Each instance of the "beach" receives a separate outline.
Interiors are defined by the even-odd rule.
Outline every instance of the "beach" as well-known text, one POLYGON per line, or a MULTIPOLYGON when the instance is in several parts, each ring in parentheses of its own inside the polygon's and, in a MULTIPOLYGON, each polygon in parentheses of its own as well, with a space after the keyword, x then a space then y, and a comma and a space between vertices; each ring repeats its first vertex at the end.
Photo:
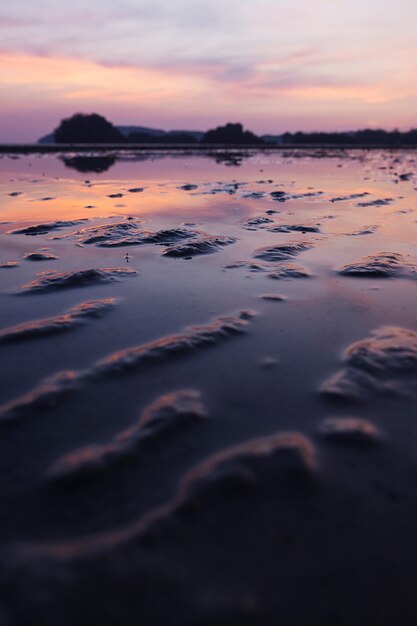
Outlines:
POLYGON ((127 150, 94 153, 2 154, 0 160, 0 427, 1 431, 0 624, 5 626, 125 624, 196 626, 226 625, 345 626, 414 624, 417 545, 413 539, 417 506, 417 316, 417 199, 416 156, 413 150, 218 150, 212 154, 150 150, 140 154, 127 150))

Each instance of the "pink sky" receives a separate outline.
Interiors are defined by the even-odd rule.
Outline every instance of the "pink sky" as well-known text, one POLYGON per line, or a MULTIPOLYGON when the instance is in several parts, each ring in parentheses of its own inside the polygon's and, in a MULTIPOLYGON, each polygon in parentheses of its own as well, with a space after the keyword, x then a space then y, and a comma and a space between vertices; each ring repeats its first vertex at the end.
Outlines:
POLYGON ((257 133, 279 133, 288 130, 328 130, 370 127, 405 128, 416 126, 417 70, 417 41, 414 31, 417 15, 417 5, 410 0, 400 0, 396 2, 344 0, 229 0, 227 4, 219 1, 172 0, 171 4, 138 0, 110 0, 104 5, 97 0, 74 0, 66 7, 48 0, 19 0, 0 11, 0 142, 33 141, 55 128, 61 119, 79 111, 101 113, 116 124, 134 124, 169 129, 204 129, 229 121, 240 121, 257 133))

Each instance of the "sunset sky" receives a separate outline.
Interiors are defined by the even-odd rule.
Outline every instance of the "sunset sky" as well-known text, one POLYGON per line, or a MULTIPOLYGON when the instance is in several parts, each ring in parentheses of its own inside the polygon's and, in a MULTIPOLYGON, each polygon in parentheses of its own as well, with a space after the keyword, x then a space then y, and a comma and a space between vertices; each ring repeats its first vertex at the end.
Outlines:
POLYGON ((79 111, 101 113, 116 124, 136 124, 168 129, 204 129, 229 121, 240 121, 257 133, 278 133, 288 130, 327 130, 378 127, 406 129, 417 125, 417 3, 413 0, 167 0, 73 0, 64 4, 53 0, 15 0, 0 7, 0 141, 34 141, 57 126, 61 118, 79 111))

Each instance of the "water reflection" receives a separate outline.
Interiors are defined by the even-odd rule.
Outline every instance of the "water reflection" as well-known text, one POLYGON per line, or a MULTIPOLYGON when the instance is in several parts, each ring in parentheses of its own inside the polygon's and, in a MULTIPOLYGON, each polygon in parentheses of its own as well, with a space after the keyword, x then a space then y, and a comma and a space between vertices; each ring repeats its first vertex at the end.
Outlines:
POLYGON ((116 157, 112 156, 78 156, 68 157, 62 156, 61 159, 66 167, 74 169, 82 173, 101 173, 110 169, 116 163, 116 157))

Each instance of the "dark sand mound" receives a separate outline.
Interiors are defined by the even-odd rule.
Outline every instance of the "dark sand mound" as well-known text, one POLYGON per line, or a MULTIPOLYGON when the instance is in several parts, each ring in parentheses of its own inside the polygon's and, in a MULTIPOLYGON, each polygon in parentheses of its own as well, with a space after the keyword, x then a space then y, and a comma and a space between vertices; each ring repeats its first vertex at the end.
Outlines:
POLYGON ((379 227, 376 225, 369 225, 347 234, 349 236, 356 236, 367 235, 372 234, 377 231, 379 227))
POLYGON ((189 230, 185 228, 178 227, 176 228, 168 229, 164 229, 151 233, 144 237, 143 243, 167 244, 185 239, 197 237, 202 234, 195 231, 189 230))
POLYGON ((369 192, 363 192, 359 193, 355 193, 343 196, 334 197, 329 199, 329 201, 333 203, 335 202, 348 201, 352 200, 359 199, 368 195, 370 195, 369 192))
POLYGON ((337 270, 341 275, 368 278, 386 278, 398 276, 409 277, 414 278, 416 273, 416 267, 407 261, 404 256, 398 253, 389 253, 381 252, 364 257, 354 262, 344 265, 337 270))
POLYGON ((214 183, 203 183, 207 190, 201 191, 196 191, 193 195, 197 196, 214 195, 220 194, 235 195, 241 188, 246 186, 249 182, 223 182, 219 181, 214 183))
POLYGON ((55 260, 59 258, 55 255, 50 253, 42 252, 33 252, 31 253, 27 253, 23 258, 27 260, 34 261, 42 261, 55 260))
POLYGON ((254 257, 270 262, 275 262, 284 261, 299 254, 304 251, 308 250, 312 247, 312 243, 302 242, 287 242, 280 244, 257 249, 254 253, 254 257))
POLYGON ((294 263, 281 261, 278 263, 267 263, 248 261, 236 261, 224 266, 224 270, 231 269, 238 269, 243 268, 252 273, 269 272, 268 277, 275 279, 307 278, 311 276, 311 273, 303 267, 294 263))
POLYGON ((284 202, 288 199, 288 195, 287 192, 283 191, 274 191, 270 193, 270 195, 274 201, 283 202, 284 202))
POLYGON ((144 188, 142 187, 137 187, 139 188, 134 188, 128 189, 128 192, 131 193, 139 193, 144 191, 144 188))
POLYGON ((197 237, 198 233, 189 230, 178 228, 171 229, 166 229, 153 233, 149 231, 143 231, 135 235, 112 240, 111 239, 97 243, 98 246, 110 248, 147 244, 151 244, 168 245, 184 239, 187 239, 197 237))
POLYGON ((311 191, 309 192, 298 193, 292 194, 288 194, 288 199, 293 200, 306 199, 315 198, 321 196, 325 192, 319 191, 311 191))
POLYGON ((373 424, 366 420, 358 418, 343 418, 330 418, 323 421, 319 426, 318 431, 322 438, 330 442, 359 446, 363 446, 372 445, 378 442, 381 438, 381 434, 378 428, 373 424))
POLYGON ((403 182, 408 181, 413 179, 414 173, 412 172, 405 172, 407 173, 398 174, 398 179, 403 182))
POLYGON ((392 203, 395 200, 392 198, 384 198, 380 199, 376 199, 371 201, 357 203, 357 205, 355 206, 362 207, 375 207, 386 206, 392 203))
POLYGON ((322 191, 315 191, 299 193, 291 193, 284 191, 275 191, 270 193, 270 195, 274 201, 281 202, 285 202, 289 200, 293 200, 308 199, 317 197, 324 194, 322 191))
POLYGON ((91 244, 101 244, 110 241, 116 242, 123 239, 128 236, 129 237, 136 236, 140 238, 143 232, 140 222, 132 221, 121 222, 88 227, 78 231, 70 233, 64 236, 77 236, 79 243, 88 245, 91 244))
POLYGON ((286 300, 286 297, 279 294, 271 293, 267 293, 269 294, 263 294, 261 297, 262 299, 270 301, 275 301, 280 302, 286 300))
POLYGON ((207 417, 205 409, 200 400, 200 392, 193 390, 181 390, 160 397, 144 410, 138 422, 131 427, 119 433, 107 444, 89 446, 75 451, 58 460, 50 469, 49 476, 54 481, 82 479, 86 476, 107 470, 117 463, 126 460, 153 441, 159 441, 168 435, 179 431, 189 424, 207 417))
POLYGON ((264 216, 257 216, 246 219, 242 222, 242 226, 247 229, 250 230, 255 230, 260 227, 262 227, 266 224, 273 223, 273 220, 264 216))
POLYGON ((235 269, 244 268, 251 272, 257 273, 258 272, 264 272, 269 270, 273 266, 266 263, 255 262, 251 261, 235 261, 225 265, 223 269, 235 269))
POLYGON ((303 233, 319 233, 320 231, 319 227, 312 225, 295 224, 291 225, 280 225, 272 227, 268 229, 269 232, 282 233, 300 232, 303 233))
POLYGON ((72 308, 63 315, 24 323, 0 331, 0 343, 7 343, 51 335, 58 333, 67 331, 84 323, 87 318, 97 318, 114 306, 115 302, 115 298, 112 298, 85 302, 72 308))
POLYGON ((191 191, 194 190, 198 188, 198 185, 194 184, 185 184, 177 188, 179 189, 187 191, 191 191))
POLYGON ((260 199, 265 197, 266 193, 261 191, 252 191, 254 192, 249 192, 242 195, 242 198, 245 199, 260 199))
POLYGON ((114 281, 121 277, 137 275, 137 271, 130 268, 104 268, 100 269, 93 269, 79 270, 67 272, 58 272, 52 271, 39 273, 37 279, 22 286, 22 293, 44 293, 55 290, 88 286, 114 281))
POLYGON ((8 261, 0 263, 0 268, 7 269, 14 268, 18 266, 19 264, 18 262, 12 261, 8 261))
POLYGON ((75 226, 83 223, 89 220, 87 218, 82 218, 84 219, 77 220, 57 221, 43 224, 39 224, 10 231, 8 234, 22 234, 35 236, 38 235, 46 234, 51 231, 59 229, 64 228, 75 226))
POLYGON ((289 263, 282 263, 273 268, 273 271, 268 274, 268 277, 277 280, 282 280, 280 279, 288 280, 298 278, 308 278, 312 276, 310 272, 305 268, 297 264, 288 262, 289 263))
POLYGON ((192 257, 192 256, 208 254, 216 252, 220 250, 225 246, 235 243, 237 239, 233 237, 221 236, 208 236, 206 237, 201 237, 190 242, 177 245, 173 245, 165 249, 163 253, 164 256, 173 257, 192 257))
POLYGON ((165 244, 174 243, 181 240, 196 237, 199 233, 188 229, 179 227, 170 229, 163 229, 159 231, 153 232, 143 229, 141 222, 135 221, 129 221, 90 227, 75 233, 69 233, 77 236, 79 243, 86 245, 94 244, 103 247, 118 247, 147 244, 165 244))
POLYGON ((248 185, 248 182, 243 182, 245 181, 239 182, 234 181, 232 182, 215 183, 216 187, 211 187, 209 193, 213 194, 217 194, 226 193, 230 195, 234 195, 239 189, 248 185))
POLYGON ((407 396, 414 397, 417 391, 417 332, 397 327, 383 327, 374 331, 370 337, 352 344, 345 352, 343 356, 344 369, 340 371, 326 381, 322 386, 321 390, 324 395, 332 399, 351 400, 365 399, 370 393, 407 396))

